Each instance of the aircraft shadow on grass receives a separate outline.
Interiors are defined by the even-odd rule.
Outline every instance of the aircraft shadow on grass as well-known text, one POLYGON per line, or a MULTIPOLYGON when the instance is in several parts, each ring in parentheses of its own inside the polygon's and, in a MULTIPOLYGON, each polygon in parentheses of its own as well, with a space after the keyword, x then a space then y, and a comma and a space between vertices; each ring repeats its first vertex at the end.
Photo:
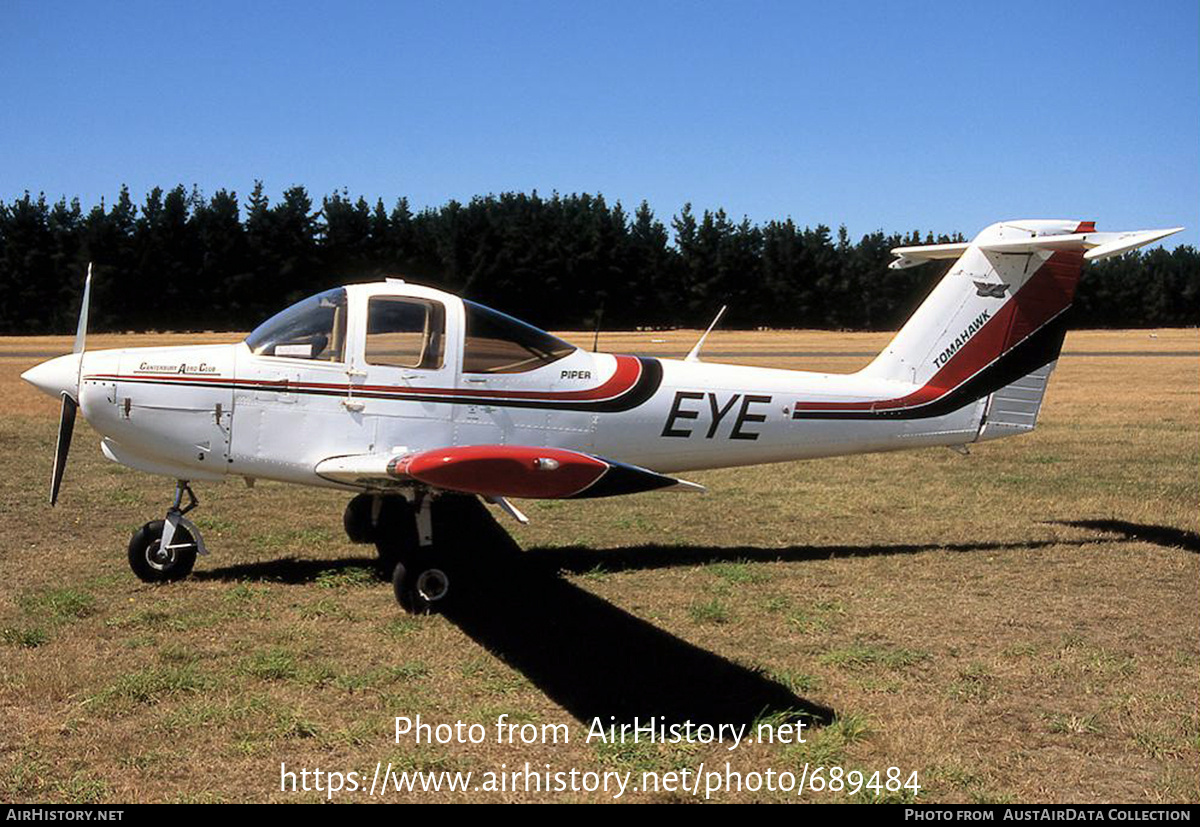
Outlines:
POLYGON ((1123 541, 1142 541, 1168 548, 1179 548, 1194 553, 1200 553, 1200 533, 1168 526, 1136 523, 1117 519, 1092 519, 1090 520, 1054 521, 1054 525, 1061 525, 1120 535, 1123 541))
MULTIPOLYGON (((767 675, 708 651, 658 628, 562 578, 562 573, 635 571, 727 561, 796 562, 843 557, 864 557, 911 554, 934 550, 969 553, 1070 544, 1059 541, 933 545, 910 544, 768 548, 646 545, 606 550, 577 547, 535 548, 523 552, 507 536, 488 538, 488 548, 464 555, 464 571, 455 572, 456 584, 471 592, 471 598, 448 606, 442 614, 468 636, 527 677, 535 686, 585 724, 598 716, 605 725, 662 716, 664 723, 750 724, 764 715, 781 715, 819 726, 833 720, 834 710, 803 699, 767 675)), ((235 581, 254 579, 297 584, 313 582, 321 573, 364 566, 364 558, 345 558, 336 561, 283 559, 196 572, 196 578, 235 581)), ((1147 538, 1156 528, 1104 521, 1104 525, 1080 522, 1069 525, 1147 538)), ((1182 537, 1195 552, 1197 537, 1182 537)), ((1181 537, 1159 535, 1181 546, 1181 537)))
MULTIPOLYGON (((835 711, 800 697, 769 676, 704 649, 660 629, 559 576, 559 572, 578 568, 547 549, 526 555, 511 547, 471 555, 470 572, 454 572, 455 586, 470 591, 470 599, 451 604, 441 614, 487 650, 524 675, 545 694, 586 725, 598 717, 604 726, 660 718, 656 723, 747 724, 769 714, 819 727, 831 721, 835 711)), ((234 580, 257 579, 289 583, 312 583, 323 572, 364 566, 363 557, 337 560, 276 560, 195 572, 196 579, 234 580)))

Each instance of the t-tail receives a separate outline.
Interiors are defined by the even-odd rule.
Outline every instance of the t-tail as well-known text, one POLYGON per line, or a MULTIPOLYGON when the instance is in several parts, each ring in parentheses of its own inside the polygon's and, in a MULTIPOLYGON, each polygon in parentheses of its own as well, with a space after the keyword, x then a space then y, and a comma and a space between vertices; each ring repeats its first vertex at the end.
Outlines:
MULTIPOLYGON (((997 223, 985 229, 972 242, 895 248, 894 270, 936 259, 958 259, 882 353, 859 375, 911 383, 914 392, 885 403, 898 416, 939 416, 985 398, 986 402, 977 437, 981 441, 1026 432, 1034 427, 1049 376, 1061 351, 1068 317, 1084 262, 1109 257, 1155 242, 1184 228, 1125 232, 1097 232, 1093 222, 1069 220, 1022 220, 997 223)), ((884 413, 875 402, 872 414, 884 413)))

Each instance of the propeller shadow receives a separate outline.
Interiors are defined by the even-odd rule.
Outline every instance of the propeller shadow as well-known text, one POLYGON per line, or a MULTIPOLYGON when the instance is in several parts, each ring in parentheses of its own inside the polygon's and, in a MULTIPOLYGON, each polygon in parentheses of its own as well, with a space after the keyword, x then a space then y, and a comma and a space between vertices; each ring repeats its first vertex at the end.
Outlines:
POLYGON ((197 569, 191 574, 192 579, 203 581, 208 580, 228 582, 255 581, 280 583, 290 585, 303 585, 313 583, 323 574, 351 569, 376 569, 375 558, 359 557, 349 557, 337 559, 305 559, 287 557, 271 560, 232 565, 211 569, 197 569))

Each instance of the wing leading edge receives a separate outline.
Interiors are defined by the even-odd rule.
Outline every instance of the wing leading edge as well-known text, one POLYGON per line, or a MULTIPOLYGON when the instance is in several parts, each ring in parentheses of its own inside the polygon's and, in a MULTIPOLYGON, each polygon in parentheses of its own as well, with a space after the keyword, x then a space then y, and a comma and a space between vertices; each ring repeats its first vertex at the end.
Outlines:
POLYGON ((435 488, 492 497, 545 499, 595 498, 657 490, 704 491, 703 486, 660 474, 647 469, 567 449, 508 445, 480 445, 442 448, 411 454, 392 455, 374 454, 333 457, 316 465, 316 474, 333 481, 367 487, 386 487, 407 482, 418 482, 435 488))

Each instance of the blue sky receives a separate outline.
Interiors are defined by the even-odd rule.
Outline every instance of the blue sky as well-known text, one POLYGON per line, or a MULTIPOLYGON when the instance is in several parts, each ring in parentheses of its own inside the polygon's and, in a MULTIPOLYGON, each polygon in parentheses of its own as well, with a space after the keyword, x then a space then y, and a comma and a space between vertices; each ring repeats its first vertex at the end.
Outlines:
POLYGON ((95 3, 2 1, 0 7, 0 198, 10 200, 27 189, 94 203, 128 183, 137 201, 153 185, 233 189, 244 196, 259 177, 271 194, 301 183, 316 197, 340 188, 390 203, 404 194, 418 207, 500 191, 597 192, 632 207, 645 198, 665 221, 686 202, 758 221, 789 216, 802 225, 845 223, 854 236, 877 229, 972 232, 997 219, 1021 217, 1095 218, 1103 230, 1188 224, 1178 241, 1200 246, 1200 8, 1196 1, 1003 3, 549 2, 331 3, 211 2, 95 3))

